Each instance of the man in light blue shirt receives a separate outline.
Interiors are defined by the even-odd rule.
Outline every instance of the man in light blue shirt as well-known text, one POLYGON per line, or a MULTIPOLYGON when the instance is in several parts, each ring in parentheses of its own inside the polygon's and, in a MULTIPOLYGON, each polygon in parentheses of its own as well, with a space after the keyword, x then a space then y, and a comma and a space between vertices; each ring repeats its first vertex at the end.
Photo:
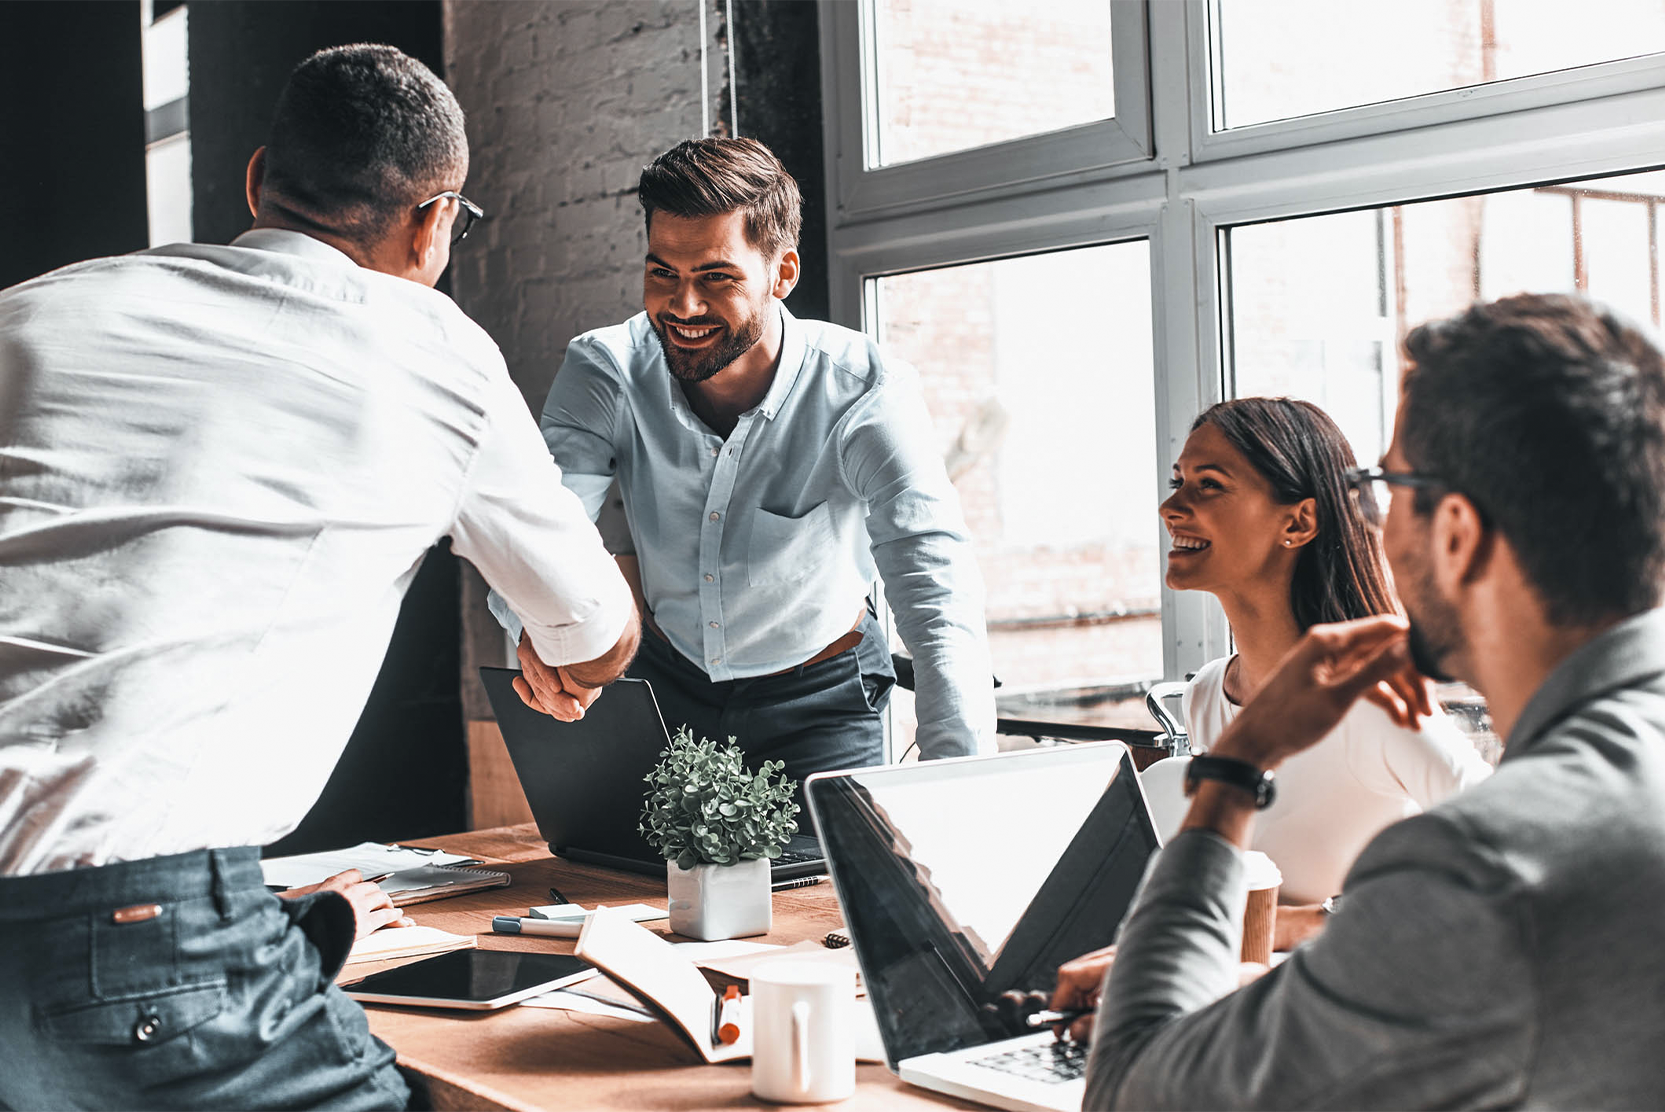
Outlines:
MULTIPOLYGON (((886 358, 867 336, 831 324, 796 319, 781 303, 797 282, 800 199, 796 183, 767 148, 751 139, 706 139, 681 143, 646 168, 638 191, 649 226, 642 315, 572 340, 542 413, 541 430, 566 483, 595 517, 617 475, 636 553, 620 560, 628 575, 636 570, 649 632, 630 674, 651 680, 667 724, 718 740, 734 735, 752 760, 782 759, 790 777, 882 761, 881 712, 894 677, 869 595, 875 573, 882 577, 903 639, 916 658, 918 747, 927 759, 992 751, 994 715, 981 581, 965 524, 912 368, 886 358)), ((495 597, 493 611, 518 638, 517 618, 495 597)))

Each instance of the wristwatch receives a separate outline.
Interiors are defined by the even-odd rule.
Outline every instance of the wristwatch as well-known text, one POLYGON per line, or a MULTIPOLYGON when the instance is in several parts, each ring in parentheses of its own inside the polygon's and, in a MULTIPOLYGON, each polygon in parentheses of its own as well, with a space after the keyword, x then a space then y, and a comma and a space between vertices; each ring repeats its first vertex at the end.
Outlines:
POLYGON ((1254 796, 1256 809, 1266 809, 1275 799, 1273 771, 1259 769, 1249 763, 1232 758, 1199 755, 1191 758, 1186 770, 1185 791, 1186 796, 1194 794, 1202 780, 1216 780, 1242 788, 1254 796))

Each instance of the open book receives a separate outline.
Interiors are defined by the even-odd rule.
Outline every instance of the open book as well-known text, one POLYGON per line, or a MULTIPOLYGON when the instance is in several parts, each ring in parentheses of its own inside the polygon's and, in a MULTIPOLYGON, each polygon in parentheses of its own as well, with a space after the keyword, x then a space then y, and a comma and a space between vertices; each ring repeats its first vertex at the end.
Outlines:
POLYGON ((386 960, 421 955, 442 953, 452 950, 476 947, 476 937, 452 934, 432 927, 418 925, 406 927, 384 927, 356 941, 346 960, 346 964, 386 960))
POLYGON ((576 956, 596 966, 650 1008, 688 1041, 708 1064, 750 1058, 752 1046, 749 997, 741 999, 740 1039, 732 1044, 721 1044, 716 1037, 716 1017, 720 999, 695 964, 666 940, 637 924, 626 911, 601 907, 587 919, 575 949, 576 956))

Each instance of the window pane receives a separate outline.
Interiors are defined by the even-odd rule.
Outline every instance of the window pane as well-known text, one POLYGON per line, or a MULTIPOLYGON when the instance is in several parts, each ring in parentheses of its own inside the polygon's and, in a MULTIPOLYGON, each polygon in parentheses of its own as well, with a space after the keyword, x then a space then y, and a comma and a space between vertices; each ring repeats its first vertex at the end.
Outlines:
POLYGON ((871 0, 868 15, 872 32, 878 149, 867 154, 870 166, 893 165, 1113 117, 1110 0, 1048 0, 1041 4, 1014 4, 1009 0, 871 0))
POLYGON ((1665 51, 1665 5, 1656 0, 1604 0, 1597 11, 1575 19, 1565 0, 1396 0, 1392 3, 1338 2, 1334 0, 1216 0, 1212 25, 1221 72, 1215 74, 1217 129, 1238 127, 1665 51))
MULTIPOLYGON (((1399 343, 1410 326, 1459 312, 1477 298, 1490 299, 1518 292, 1584 292, 1642 323, 1660 325, 1658 209, 1665 197, 1665 172, 1648 172, 1558 185, 1238 227, 1225 232, 1234 395, 1290 395, 1313 401, 1334 416, 1363 464, 1378 460, 1391 434, 1403 361, 1399 343)), ((1496 741, 1482 736, 1482 752, 1496 741)))
MULTIPOLYGON (((915 365, 967 517, 988 589, 987 618, 1003 716, 1152 726, 1138 695, 1161 674, 1160 567, 1148 246, 1139 241, 878 278, 876 332, 887 348, 915 365)), ((911 714, 896 715, 898 756, 911 740, 911 714)))

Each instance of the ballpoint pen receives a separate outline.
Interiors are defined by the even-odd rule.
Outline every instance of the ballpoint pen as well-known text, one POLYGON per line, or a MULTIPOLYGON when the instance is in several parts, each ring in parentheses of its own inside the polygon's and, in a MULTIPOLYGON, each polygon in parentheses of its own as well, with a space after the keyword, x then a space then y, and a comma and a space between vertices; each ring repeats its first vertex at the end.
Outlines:
POLYGON ((548 888, 549 895, 552 901, 557 904, 567 904, 572 902, 565 897, 555 886, 551 885, 548 888))

